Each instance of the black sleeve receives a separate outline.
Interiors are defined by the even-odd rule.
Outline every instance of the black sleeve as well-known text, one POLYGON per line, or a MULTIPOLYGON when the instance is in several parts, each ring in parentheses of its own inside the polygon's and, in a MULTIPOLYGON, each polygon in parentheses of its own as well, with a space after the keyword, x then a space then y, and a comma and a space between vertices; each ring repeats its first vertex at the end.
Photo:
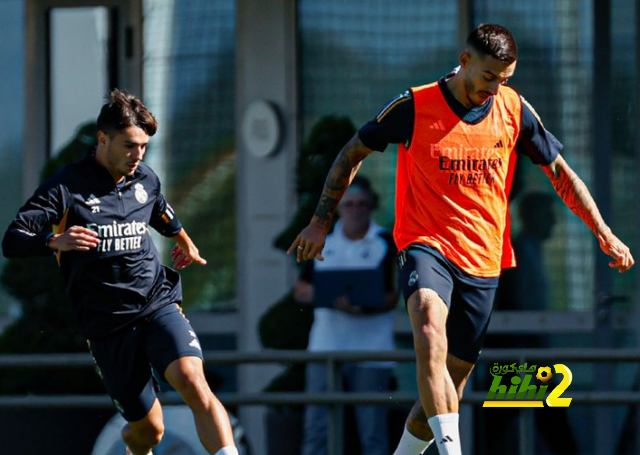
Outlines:
POLYGON ((404 144, 407 148, 413 134, 415 108, 412 93, 409 89, 407 91, 390 100, 374 118, 361 127, 358 133, 363 144, 372 150, 383 152, 389 144, 404 144))
POLYGON ((385 231, 379 235, 384 239, 388 246, 386 255, 383 259, 383 269, 385 272, 385 290, 388 292, 394 292, 398 287, 397 279, 398 279, 396 266, 397 256, 397 250, 391 233, 385 231))
POLYGON ((183 227, 173 209, 167 202, 159 188, 150 222, 149 223, 152 227, 162 235, 166 237, 172 237, 178 234, 183 227))
POLYGON ((53 251, 47 246, 47 240, 53 233, 53 225, 58 225, 62 219, 66 208, 68 197, 66 187, 49 180, 40 186, 19 210, 15 218, 10 224, 5 233, 2 243, 3 255, 8 258, 52 255, 53 251))
POLYGON ((528 156, 531 161, 535 164, 542 165, 547 165, 554 161, 562 150, 563 146, 557 138, 551 133, 545 129, 537 114, 533 108, 521 96, 522 102, 522 108, 521 131, 516 144, 516 151, 520 154, 528 156))

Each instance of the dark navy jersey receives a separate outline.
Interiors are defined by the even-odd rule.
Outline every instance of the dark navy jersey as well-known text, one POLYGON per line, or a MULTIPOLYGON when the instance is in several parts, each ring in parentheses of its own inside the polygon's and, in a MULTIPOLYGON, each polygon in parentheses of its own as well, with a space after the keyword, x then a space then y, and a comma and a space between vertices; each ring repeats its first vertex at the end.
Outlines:
MULTIPOLYGON (((389 144, 402 144, 408 149, 413 135, 415 112, 413 97, 411 90, 407 90, 387 103, 375 118, 365 124, 359 131, 359 136, 364 145, 375 151, 384 151, 389 144)), ((548 131, 544 127, 532 107, 522 97, 522 107, 521 131, 516 144, 516 152, 526 156, 535 164, 546 165, 554 161, 563 148, 562 144, 548 131)), ((460 103, 447 88, 444 77, 438 83, 449 106, 460 119, 471 124, 478 123, 486 117, 491 109, 493 102, 493 98, 483 105, 469 109, 460 103)))
POLYGON ((162 265, 150 235, 149 226, 168 238, 177 235, 183 227, 162 194, 158 176, 142 162, 133 175, 117 186, 110 173, 90 154, 80 162, 66 166, 40 186, 20 210, 6 231, 2 244, 5 257, 22 257, 53 254, 47 246, 47 239, 55 230, 61 233, 73 226, 86 227, 96 232, 100 241, 98 247, 89 251, 57 252, 57 258, 65 280, 66 288, 82 333, 90 339, 98 339, 110 334, 159 308, 183 300, 178 272, 162 265))

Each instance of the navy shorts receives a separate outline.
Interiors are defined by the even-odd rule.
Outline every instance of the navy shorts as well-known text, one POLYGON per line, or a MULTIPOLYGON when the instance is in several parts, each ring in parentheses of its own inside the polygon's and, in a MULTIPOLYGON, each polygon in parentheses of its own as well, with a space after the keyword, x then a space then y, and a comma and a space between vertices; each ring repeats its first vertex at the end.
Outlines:
POLYGON ((414 292, 421 288, 429 288, 436 292, 448 307, 447 332, 449 353, 464 361, 475 363, 479 356, 489 323, 494 299, 499 278, 478 278, 467 275, 447 260, 437 251, 425 245, 412 245, 400 252, 399 258, 400 278, 405 304, 414 292))
POLYGON ((157 385, 152 373, 152 367, 162 380, 169 364, 178 358, 192 356, 203 358, 201 348, 195 332, 177 304, 171 304, 160 309, 138 321, 126 329, 108 338, 90 341, 89 346, 98 370, 108 392, 116 407, 127 421, 132 422, 140 420, 148 414, 156 398, 157 385))

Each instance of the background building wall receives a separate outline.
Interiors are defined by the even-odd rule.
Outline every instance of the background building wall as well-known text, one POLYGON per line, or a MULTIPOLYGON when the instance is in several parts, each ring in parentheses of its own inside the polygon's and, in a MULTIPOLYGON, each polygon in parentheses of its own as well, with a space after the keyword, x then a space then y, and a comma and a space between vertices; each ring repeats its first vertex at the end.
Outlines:
MULTIPOLYGON (((24 47, 24 6, 22 0, 1 0, 0 5, 0 30, 2 30, 2 39, 0 39, 0 62, 5 62, 0 64, 0 97, 3 101, 0 107, 0 152, 0 179, 3 183, 3 202, 0 206, 0 226, 6 226, 15 214, 19 206, 22 195, 22 145, 24 101, 24 64, 25 60, 24 47)), ((7 318, 17 316, 20 311, 18 304, 0 288, 0 332, 7 318)), ((0 256, 0 269, 7 262, 4 258, 0 256)))
MULTIPOLYGON (((237 184, 238 200, 238 270, 237 291, 239 306, 239 348, 243 350, 261 350, 257 329, 259 320, 265 310, 284 295, 290 288, 293 278, 292 260, 272 246, 273 239, 286 225, 295 209, 294 168, 298 144, 297 49, 296 2, 285 0, 264 1, 258 0, 240 0, 237 4, 237 44, 236 141, 239 171, 237 184), (281 145, 272 156, 261 158, 253 156, 240 132, 249 106, 256 101, 268 101, 274 104, 282 117, 283 127, 281 145)), ((278 370, 274 367, 254 365, 241 368, 238 386, 240 392, 260 391, 278 370)), ((260 452, 266 446, 264 427, 264 408, 246 408, 239 413, 243 424, 250 428, 252 445, 260 452)))

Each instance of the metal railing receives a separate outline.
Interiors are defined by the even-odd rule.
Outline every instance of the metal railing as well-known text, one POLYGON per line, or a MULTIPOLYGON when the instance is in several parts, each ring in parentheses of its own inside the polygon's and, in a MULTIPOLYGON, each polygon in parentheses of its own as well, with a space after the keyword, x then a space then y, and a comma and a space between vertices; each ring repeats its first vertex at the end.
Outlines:
MULTIPOLYGON (((354 393, 342 391, 341 365, 345 363, 367 361, 390 361, 404 363, 415 362, 413 350, 400 350, 384 352, 322 352, 265 350, 252 352, 234 351, 204 351, 204 358, 208 365, 281 364, 305 364, 311 362, 322 362, 327 365, 328 389, 327 393, 282 392, 217 393, 218 398, 227 406, 261 406, 321 404, 330 407, 329 440, 330 444, 330 455, 342 455, 343 407, 347 405, 370 404, 392 406, 413 404, 418 398, 415 392, 354 393)), ((583 363, 619 363, 640 362, 640 349, 485 349, 478 363, 512 362, 516 360, 521 363, 541 361, 546 364, 578 362, 583 363)), ((14 407, 25 408, 112 408, 113 404, 107 395, 29 395, 25 396, 0 396, 0 408, 14 407)), ((60 354, 0 355, 0 371, 9 369, 32 370, 94 368, 92 356, 84 353, 60 354)), ((571 406, 588 405, 640 405, 640 391, 596 390, 592 391, 572 391, 566 394, 572 398, 571 406)), ((520 433, 520 451, 522 455, 532 453, 533 447, 530 443, 534 426, 531 408, 521 408, 520 433)), ((469 390, 463 397, 462 404, 481 405, 487 398, 487 392, 469 390)), ((184 404, 176 393, 160 395, 162 404, 184 404)))

